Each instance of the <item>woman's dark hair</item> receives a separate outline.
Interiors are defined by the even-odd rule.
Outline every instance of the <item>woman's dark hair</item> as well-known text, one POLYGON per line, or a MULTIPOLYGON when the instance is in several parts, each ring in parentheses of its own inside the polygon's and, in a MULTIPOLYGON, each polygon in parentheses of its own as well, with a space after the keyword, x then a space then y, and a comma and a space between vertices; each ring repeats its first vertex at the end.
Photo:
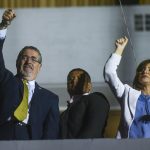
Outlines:
POLYGON ((138 90, 141 90, 143 86, 143 84, 142 86, 140 82, 139 81, 139 75, 143 70, 147 64, 150 64, 150 59, 145 59, 147 60, 142 61, 138 66, 136 70, 136 74, 134 79, 133 82, 133 87, 138 90))
POLYGON ((67 85, 68 93, 71 95, 79 95, 85 93, 89 90, 88 88, 88 84, 91 83, 91 78, 89 74, 84 70, 80 68, 74 68, 76 69, 72 69, 69 73, 67 77, 67 85), (76 71, 79 72, 78 81, 76 82, 73 81, 76 79, 72 79, 72 73, 76 71), (70 85, 70 84, 72 84, 71 88, 70 85), (71 82, 73 83, 70 83, 71 82))

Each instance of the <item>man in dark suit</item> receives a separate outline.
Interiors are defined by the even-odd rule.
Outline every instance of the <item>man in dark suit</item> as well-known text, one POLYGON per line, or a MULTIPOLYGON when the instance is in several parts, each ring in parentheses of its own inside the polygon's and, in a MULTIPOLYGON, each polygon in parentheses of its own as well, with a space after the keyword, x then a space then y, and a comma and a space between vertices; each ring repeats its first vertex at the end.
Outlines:
POLYGON ((19 54, 16 62, 17 72, 16 76, 13 75, 13 73, 6 69, 3 57, 2 49, 6 34, 7 27, 11 22, 15 16, 14 10, 8 9, 3 13, 2 20, 0 24, 0 140, 27 140, 34 139, 32 140, 39 139, 57 139, 59 132, 59 113, 58 100, 59 102, 58 96, 51 92, 41 87, 37 84, 35 80, 37 75, 40 70, 42 62, 42 57, 40 51, 35 47, 31 46, 27 46, 22 49, 19 54), (23 105, 23 100, 24 98, 26 101, 23 105))
POLYGON ((70 71, 67 78, 67 86, 68 92, 70 96, 70 101, 68 101, 68 105, 67 109, 63 112, 62 113, 60 119, 60 137, 64 139, 68 139, 93 138, 100 138, 104 137, 104 131, 106 124, 107 119, 109 110, 110 108, 109 104, 106 98, 103 94, 98 92, 92 93, 90 93, 92 88, 91 79, 89 75, 85 70, 78 68, 77 68, 70 71))

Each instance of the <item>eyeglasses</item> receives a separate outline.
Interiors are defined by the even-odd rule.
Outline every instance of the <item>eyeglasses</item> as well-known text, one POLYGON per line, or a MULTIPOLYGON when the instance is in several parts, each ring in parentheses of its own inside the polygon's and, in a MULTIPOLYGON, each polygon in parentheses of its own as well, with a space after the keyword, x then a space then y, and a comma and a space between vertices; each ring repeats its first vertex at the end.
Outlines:
POLYGON ((26 55, 22 55, 24 56, 21 56, 21 60, 22 60, 26 61, 30 59, 33 63, 40 63, 40 62, 39 58, 32 56, 30 57, 26 55))

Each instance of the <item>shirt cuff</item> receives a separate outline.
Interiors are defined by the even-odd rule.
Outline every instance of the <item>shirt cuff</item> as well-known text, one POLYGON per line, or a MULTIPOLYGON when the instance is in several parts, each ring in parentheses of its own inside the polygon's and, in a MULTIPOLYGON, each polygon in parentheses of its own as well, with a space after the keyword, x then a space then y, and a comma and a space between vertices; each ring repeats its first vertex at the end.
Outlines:
POLYGON ((4 29, 0 30, 0 39, 4 39, 6 35, 7 29, 4 29))

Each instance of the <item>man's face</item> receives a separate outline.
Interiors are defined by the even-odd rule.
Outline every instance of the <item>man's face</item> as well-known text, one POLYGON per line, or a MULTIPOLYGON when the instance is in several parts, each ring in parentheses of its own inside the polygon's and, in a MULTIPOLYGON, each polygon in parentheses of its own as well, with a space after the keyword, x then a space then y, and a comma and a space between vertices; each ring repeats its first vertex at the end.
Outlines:
POLYGON ((20 59, 20 63, 19 66, 21 67, 17 68, 19 72, 22 76, 25 79, 29 81, 35 80, 38 73, 40 71, 41 65, 38 61, 39 60, 39 56, 38 52, 37 52, 32 49, 26 49, 22 55, 20 59))

